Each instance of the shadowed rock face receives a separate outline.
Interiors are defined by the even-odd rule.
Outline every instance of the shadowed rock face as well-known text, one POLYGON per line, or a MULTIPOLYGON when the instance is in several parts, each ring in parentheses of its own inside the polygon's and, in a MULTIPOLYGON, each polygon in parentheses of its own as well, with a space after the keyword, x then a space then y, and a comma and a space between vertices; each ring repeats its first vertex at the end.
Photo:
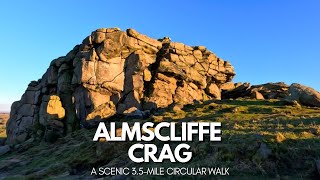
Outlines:
POLYGON ((91 123, 117 114, 122 114, 131 108, 141 111, 167 107, 174 104, 184 105, 209 99, 219 99, 221 96, 219 88, 224 84, 231 81, 235 75, 234 70, 230 63, 219 58, 213 53, 202 46, 193 47, 178 43, 171 42, 169 38, 165 38, 158 40, 153 39, 139 33, 133 29, 129 29, 125 32, 117 28, 102 28, 95 31, 83 40, 82 44, 76 46, 66 55, 53 60, 43 77, 37 81, 31 82, 21 99, 12 105, 10 117, 7 127, 8 144, 22 142, 34 136, 44 136, 55 133, 58 137, 91 123))
POLYGON ((273 83, 269 83, 258 85, 251 86, 250 83, 238 83, 234 84, 230 82, 219 87, 222 91, 222 97, 225 99, 232 98, 234 99, 242 97, 250 97, 254 99, 281 99, 287 97, 289 94, 288 90, 289 86, 286 84, 282 82, 273 83))

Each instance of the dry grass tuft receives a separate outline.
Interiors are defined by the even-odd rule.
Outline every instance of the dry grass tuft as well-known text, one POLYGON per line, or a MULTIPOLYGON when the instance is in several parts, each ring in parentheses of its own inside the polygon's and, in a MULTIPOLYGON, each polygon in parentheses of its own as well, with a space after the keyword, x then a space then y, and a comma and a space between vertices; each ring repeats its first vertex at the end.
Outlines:
POLYGON ((277 143, 281 143, 282 142, 286 139, 284 135, 282 133, 278 132, 276 135, 276 139, 275 137, 277 143))

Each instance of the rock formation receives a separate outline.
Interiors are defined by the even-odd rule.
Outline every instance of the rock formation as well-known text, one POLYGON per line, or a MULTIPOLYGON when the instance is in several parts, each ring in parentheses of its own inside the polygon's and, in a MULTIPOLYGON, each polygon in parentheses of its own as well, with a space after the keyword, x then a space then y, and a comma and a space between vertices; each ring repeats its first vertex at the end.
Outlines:
POLYGON ((66 55, 53 60, 46 72, 39 81, 32 81, 23 95, 20 101, 13 103, 9 120, 7 126, 8 144, 23 142, 27 139, 46 136, 62 136, 79 128, 87 126, 94 122, 110 117, 116 114, 145 114, 147 110, 167 107, 171 105, 181 105, 190 104, 196 101, 201 101, 209 99, 221 99, 220 87, 228 87, 227 83, 231 81, 235 75, 234 70, 230 63, 219 58, 213 53, 202 46, 193 47, 173 42, 167 37, 157 40, 151 38, 139 33, 133 29, 129 29, 125 32, 117 28, 102 28, 95 31, 83 40, 82 44, 76 46, 66 55))
POLYGON ((290 85, 290 86, 282 82, 274 83, 269 83, 258 85, 251 86, 250 83, 237 83, 229 82, 219 86, 221 93, 221 98, 226 99, 233 98, 231 99, 244 98, 248 98, 260 100, 267 99, 277 99, 282 100, 285 104, 298 106, 303 105, 307 106, 320 107, 320 93, 314 89, 300 84, 294 83, 290 85))
POLYGON ((296 101, 301 104, 308 106, 315 106, 320 107, 320 93, 313 89, 313 88, 302 85, 295 83, 293 83, 289 88, 289 96, 285 99, 291 101, 296 101))
POLYGON ((254 99, 281 99, 287 97, 289 94, 289 86, 286 84, 282 82, 274 83, 269 83, 258 85, 251 86, 250 83, 238 83, 234 84, 231 82, 224 84, 219 88, 222 90, 222 97, 225 99, 233 98, 234 99, 241 97, 250 97, 254 99))

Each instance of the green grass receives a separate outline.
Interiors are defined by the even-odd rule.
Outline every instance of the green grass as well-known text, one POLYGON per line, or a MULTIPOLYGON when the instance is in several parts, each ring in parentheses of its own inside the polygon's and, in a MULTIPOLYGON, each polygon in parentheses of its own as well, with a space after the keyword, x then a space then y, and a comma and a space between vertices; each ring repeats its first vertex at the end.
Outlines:
MULTIPOLYGON (((25 165, 16 165, 7 171, 3 171, 7 169, 0 165, 0 173, 5 172, 12 174, 20 174, 30 178, 57 176, 63 174, 75 174, 75 178, 89 176, 92 167, 109 166, 119 166, 154 167, 158 166, 167 167, 178 167, 185 166, 190 167, 203 166, 230 167, 230 177, 239 176, 250 179, 273 178, 291 179, 296 178, 317 178, 315 160, 320 158, 320 108, 285 106, 279 100, 261 101, 243 99, 237 100, 216 101, 212 103, 208 102, 196 105, 188 105, 180 111, 167 111, 153 116, 146 120, 130 120, 130 122, 139 121, 143 122, 152 121, 157 123, 165 121, 174 122, 198 122, 205 121, 222 123, 222 142, 200 142, 196 140, 189 143, 194 156, 191 162, 184 164, 166 162, 162 163, 133 164, 127 156, 127 152, 132 142, 110 143, 103 142, 99 143, 91 142, 96 129, 87 130, 83 129, 58 140, 55 144, 49 144, 42 142, 30 144, 22 144, 19 151, 15 151, 0 158, 0 164, 13 158, 20 159, 25 165), (262 143, 272 152, 267 158, 262 158, 258 151, 262 143)), ((160 147, 165 143, 155 140, 153 143, 160 147)), ((173 147, 181 142, 173 142, 169 144, 173 147)), ((128 120, 118 118, 118 123, 128 120)), ((187 178, 192 179, 192 177, 179 177, 183 179, 187 178)), ((166 129, 163 133, 170 133, 166 129)))
POLYGON ((0 114, 0 138, 5 138, 7 137, 6 132, 6 123, 9 118, 9 114, 0 114))

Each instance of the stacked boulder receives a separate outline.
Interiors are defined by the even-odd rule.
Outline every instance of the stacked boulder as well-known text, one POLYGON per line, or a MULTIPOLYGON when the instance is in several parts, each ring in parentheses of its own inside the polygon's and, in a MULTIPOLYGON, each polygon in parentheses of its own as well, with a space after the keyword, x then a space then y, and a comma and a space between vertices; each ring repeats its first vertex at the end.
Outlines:
POLYGON ((287 101, 292 101, 290 102, 296 101, 301 104, 308 106, 315 107, 320 107, 320 93, 314 89, 313 88, 302 85, 300 84, 294 83, 290 86, 289 91, 289 96, 288 96, 284 99, 287 101))
POLYGON ((234 99, 242 97, 246 97, 260 100, 263 99, 281 99, 287 97, 289 94, 289 86, 286 84, 282 82, 273 83, 269 83, 258 85, 251 86, 250 83, 237 83, 233 84, 232 82, 229 82, 227 87, 225 84, 220 87, 222 91, 222 97, 226 99, 232 98, 234 99))
POLYGON ((221 99, 221 92, 220 88, 232 80, 235 75, 234 70, 230 63, 219 58, 213 53, 202 46, 193 47, 173 42, 167 37, 157 40, 143 35, 132 29, 123 32, 118 28, 102 28, 95 31, 83 40, 82 44, 75 46, 67 55, 53 60, 43 77, 37 81, 32 81, 20 100, 14 103, 11 108, 11 112, 7 127, 7 144, 12 144, 22 142, 32 137, 42 137, 48 135, 62 136, 79 128, 87 126, 94 122, 119 114, 144 114, 148 111, 159 108, 164 108, 176 104, 183 105, 210 99, 221 99))
POLYGON ((320 93, 313 88, 296 83, 291 84, 290 86, 282 82, 273 83, 269 83, 258 85, 251 86, 250 83, 237 83, 229 82, 219 86, 221 91, 221 95, 223 99, 227 99, 248 98, 260 100, 267 99, 278 99, 289 105, 294 105, 299 104, 307 106, 316 107, 320 107, 320 93))

